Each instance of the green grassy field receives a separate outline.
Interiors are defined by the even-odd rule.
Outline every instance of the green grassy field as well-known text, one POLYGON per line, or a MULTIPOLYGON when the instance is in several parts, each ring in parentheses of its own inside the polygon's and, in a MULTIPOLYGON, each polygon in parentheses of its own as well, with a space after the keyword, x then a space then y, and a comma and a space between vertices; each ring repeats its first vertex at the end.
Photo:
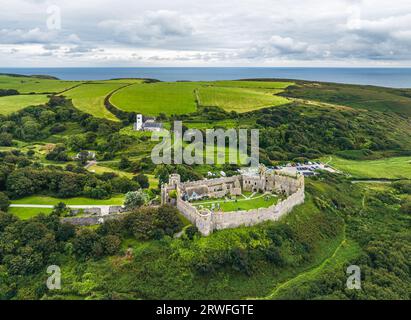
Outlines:
POLYGON ((111 103, 121 110, 132 112, 138 112, 147 115, 155 116, 160 113, 164 113, 168 115, 175 114, 184 114, 196 111, 195 96, 194 91, 197 85, 190 83, 153 83, 151 84, 138 84, 127 87, 115 93, 111 98, 111 103))
POLYGON ((114 115, 105 108, 104 103, 105 97, 115 90, 125 85, 121 83, 90 83, 88 84, 84 84, 66 92, 64 94, 67 98, 72 99, 74 106, 80 110, 87 113, 99 118, 103 118, 108 119, 114 121, 120 121, 114 115))
MULTIPOLYGON (((330 163, 330 165, 342 171, 351 175, 355 178, 364 179, 411 179, 411 157, 397 157, 375 160, 358 161, 354 160, 349 160, 333 157, 330 163)), ((329 158, 322 159, 327 162, 329 158)))
POLYGON ((111 98, 111 103, 121 110, 132 112, 139 112, 145 114, 154 116, 160 113, 170 114, 184 114, 196 111, 196 98, 201 105, 208 106, 217 106, 229 111, 246 112, 264 107, 281 105, 287 103, 288 99, 275 95, 281 92, 285 88, 292 84, 287 82, 263 82, 241 81, 219 81, 217 82, 192 82, 162 83, 140 84, 133 85, 118 91, 111 98))
POLYGON ((63 199, 45 196, 38 195, 36 196, 32 196, 12 201, 12 204, 20 204, 43 205, 55 205, 61 202, 63 202, 68 205, 122 205, 124 201, 124 195, 118 195, 106 200, 102 200, 80 197, 65 199, 63 199))
POLYGON ((260 194, 258 194, 250 199, 246 199, 242 197, 237 197, 237 202, 233 201, 225 201, 220 199, 212 200, 196 201, 192 203, 197 207, 201 206, 206 208, 211 209, 212 205, 220 204, 220 209, 224 212, 228 212, 244 210, 250 210, 260 208, 267 208, 277 203, 279 198, 275 196, 270 196, 268 200, 264 198, 266 197, 260 194))
POLYGON ((13 89, 17 90, 21 93, 58 93, 68 89, 77 85, 82 82, 69 81, 65 81, 50 79, 44 79, 28 77, 17 77, 2 75, 0 75, 0 89, 13 89))
POLYGON ((199 88, 199 99, 200 105, 207 106, 217 106, 222 108, 227 111, 246 112, 270 106, 276 106, 285 104, 289 102, 289 100, 283 97, 274 95, 282 92, 281 90, 263 89, 236 88, 234 87, 221 87, 207 86, 199 88))
POLYGON ((52 213, 53 209, 41 208, 9 208, 8 212, 11 213, 19 218, 23 220, 27 220, 36 216, 42 213, 47 215, 52 213))
POLYGON ((359 109, 401 113, 408 116, 411 115, 411 99, 409 91, 405 90, 368 86, 349 85, 345 84, 321 83, 305 83, 291 87, 286 90, 286 96, 330 103, 337 105, 341 105, 359 109))
POLYGON ((293 82, 270 81, 216 81, 214 82, 209 82, 208 84, 215 86, 222 87, 227 87, 248 88, 254 88, 275 89, 284 89, 294 84, 293 82))
POLYGON ((97 174, 110 173, 114 173, 122 177, 132 178, 134 174, 126 172, 118 170, 117 170, 103 166, 98 165, 94 165, 88 168, 89 171, 97 174))
POLYGON ((25 108, 29 106, 40 105, 45 103, 49 101, 47 95, 17 95, 13 96, 0 97, 0 114, 7 115, 25 108))

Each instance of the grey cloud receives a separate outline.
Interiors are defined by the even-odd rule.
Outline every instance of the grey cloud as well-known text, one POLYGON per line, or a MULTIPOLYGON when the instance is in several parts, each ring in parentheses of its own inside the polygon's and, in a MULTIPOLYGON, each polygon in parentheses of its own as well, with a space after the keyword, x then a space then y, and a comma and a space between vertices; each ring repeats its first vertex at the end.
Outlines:
POLYGON ((117 41, 133 44, 142 44, 149 45, 155 42, 162 41, 169 41, 170 39, 190 36, 193 32, 193 28, 190 22, 184 17, 175 12, 169 11, 161 10, 156 12, 147 12, 140 17, 132 20, 107 20, 100 22, 98 26, 111 35, 117 41))

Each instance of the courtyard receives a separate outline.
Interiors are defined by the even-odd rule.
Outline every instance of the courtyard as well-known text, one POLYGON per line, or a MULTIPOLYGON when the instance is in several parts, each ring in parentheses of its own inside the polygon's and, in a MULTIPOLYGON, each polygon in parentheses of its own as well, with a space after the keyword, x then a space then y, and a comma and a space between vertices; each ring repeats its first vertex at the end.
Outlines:
POLYGON ((279 200, 279 196, 271 193, 260 193, 244 192, 239 196, 235 196, 217 199, 206 199, 194 201, 189 202, 198 209, 205 208, 216 211, 230 212, 235 211, 246 211, 259 208, 267 208, 272 206, 276 204, 279 200))

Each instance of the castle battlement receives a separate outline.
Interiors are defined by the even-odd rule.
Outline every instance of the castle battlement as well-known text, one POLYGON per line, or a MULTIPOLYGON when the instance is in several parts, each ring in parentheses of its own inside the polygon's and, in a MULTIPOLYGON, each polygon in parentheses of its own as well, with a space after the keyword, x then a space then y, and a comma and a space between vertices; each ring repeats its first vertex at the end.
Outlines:
POLYGON ((211 179, 206 179, 198 181, 182 183, 179 175, 176 174, 170 175, 169 183, 162 186, 161 195, 162 204, 167 204, 176 206, 179 211, 198 228, 201 233, 206 236, 210 234, 215 230, 245 226, 250 226, 261 223, 265 221, 276 221, 286 214, 292 211, 294 207, 303 203, 305 199, 304 176, 298 174, 296 175, 279 174, 273 171, 267 172, 263 168, 257 174, 241 174, 236 176, 230 177, 211 179), (206 198, 222 198, 226 196, 234 196, 241 195, 242 191, 257 192, 273 192, 284 195, 285 199, 268 208, 261 208, 244 211, 222 212, 213 212, 209 210, 198 209, 188 201, 206 198))

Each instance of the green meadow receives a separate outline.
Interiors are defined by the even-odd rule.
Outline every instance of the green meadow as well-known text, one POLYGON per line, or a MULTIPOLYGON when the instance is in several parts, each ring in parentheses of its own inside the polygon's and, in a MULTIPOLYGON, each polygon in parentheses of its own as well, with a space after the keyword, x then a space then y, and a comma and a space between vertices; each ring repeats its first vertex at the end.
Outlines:
POLYGON ((62 202, 68 205, 122 205, 124 201, 124 195, 118 195, 106 200, 101 200, 88 198, 80 197, 65 199, 46 196, 40 195, 35 195, 12 201, 12 204, 48 205, 56 205, 61 202, 62 202))
POLYGON ((27 220, 31 218, 35 217, 42 213, 48 215, 53 211, 53 209, 45 208, 9 208, 8 212, 11 213, 16 216, 20 219, 23 220, 27 220))
POLYGON ((127 87, 115 93, 110 100, 113 105, 122 110, 130 112, 138 112, 147 115, 154 116, 163 113, 168 115, 177 114, 184 114, 196 112, 195 95, 194 91, 197 85, 190 83, 151 83, 149 84, 138 84, 127 87))
POLYGON ((66 81, 51 79, 45 79, 32 77, 14 76, 0 75, 0 89, 13 89, 18 90, 21 94, 34 93, 59 93, 63 91, 73 87, 81 83, 81 82, 70 81, 66 81))
POLYGON ((239 81, 235 80, 237 81, 218 81, 207 83, 210 85, 221 87, 227 87, 248 88, 253 88, 274 89, 284 89, 295 84, 292 82, 270 81, 239 81))
POLYGON ((110 112, 105 108, 104 101, 107 95, 125 85, 124 83, 86 83, 64 93, 67 98, 72 99, 73 105, 78 109, 99 118, 103 118, 108 119, 114 121, 118 121, 117 117, 110 112))
POLYGON ((29 106, 40 105, 44 104, 49 100, 47 95, 16 95, 10 96, 0 97, 0 114, 7 115, 25 108, 29 106))
MULTIPOLYGON (((349 174, 358 179, 411 179, 411 157, 396 157, 373 160, 364 160, 360 161, 354 160, 349 160, 333 157, 329 164, 337 169, 349 174)), ((327 158, 323 159, 327 161, 327 158)))
POLYGON ((266 107, 282 105, 287 103, 290 101, 284 97, 276 96, 276 94, 281 92, 281 90, 240 88, 236 87, 223 87, 207 86, 199 88, 199 104, 205 106, 217 106, 222 108, 227 111, 235 111, 241 113, 250 111, 266 107))
POLYGON ((121 110, 132 112, 139 112, 148 115, 154 116, 160 113, 164 113, 168 115, 177 114, 184 114, 191 113, 196 111, 196 101, 203 106, 217 106, 227 111, 246 112, 270 106, 276 106, 288 103, 290 101, 284 97, 276 96, 292 83, 282 82, 262 82, 242 81, 219 81, 217 82, 194 82, 156 83, 136 84, 120 90, 111 97, 111 103, 121 110))

